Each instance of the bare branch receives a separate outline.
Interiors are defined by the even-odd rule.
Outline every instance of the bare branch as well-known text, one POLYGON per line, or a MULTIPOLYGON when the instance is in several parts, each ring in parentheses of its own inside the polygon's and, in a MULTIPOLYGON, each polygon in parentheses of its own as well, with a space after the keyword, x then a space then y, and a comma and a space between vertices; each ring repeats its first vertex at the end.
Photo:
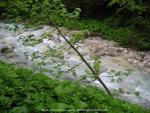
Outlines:
POLYGON ((75 52, 79 55, 82 60, 87 66, 91 71, 95 77, 102 85, 107 92, 108 94, 112 96, 111 92, 110 91, 103 81, 102 81, 100 77, 99 79, 98 73, 95 72, 95 71, 86 60, 83 56, 74 46, 75 45, 72 45, 70 41, 65 37, 59 29, 58 27, 54 22, 54 20, 53 22, 51 18, 50 20, 54 26, 57 30, 58 32, 65 40, 71 47, 71 48, 75 50, 75 52))

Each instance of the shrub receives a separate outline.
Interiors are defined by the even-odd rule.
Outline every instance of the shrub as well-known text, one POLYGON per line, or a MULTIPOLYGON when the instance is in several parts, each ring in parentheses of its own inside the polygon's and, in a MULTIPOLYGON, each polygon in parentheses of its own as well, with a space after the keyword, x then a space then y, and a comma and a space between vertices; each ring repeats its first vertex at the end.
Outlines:
POLYGON ((81 10, 77 8, 74 12, 70 13, 68 13, 66 9, 63 4, 62 4, 60 0, 40 0, 42 1, 34 0, 27 0, 23 1, 17 0, 8 0, 7 3, 6 9, 7 11, 8 12, 4 13, 4 17, 11 18, 16 18, 16 20, 29 20, 31 22, 37 22, 39 24, 46 23, 50 22, 50 18, 52 19, 61 18, 65 19, 66 18, 74 18, 78 17, 80 11, 81 10))
POLYGON ((73 34, 71 40, 70 40, 72 44, 74 44, 80 41, 83 41, 86 37, 86 35, 88 31, 79 31, 74 33, 73 34))
POLYGON ((41 112, 45 110, 49 110, 49 112, 55 112, 51 110, 62 110, 67 113, 67 110, 75 110, 70 112, 80 112, 77 110, 90 109, 94 109, 98 110, 102 112, 111 113, 148 113, 149 111, 144 110, 138 106, 137 105, 133 105, 127 102, 116 99, 113 98, 107 95, 101 90, 98 88, 88 85, 83 87, 78 83, 73 83, 70 81, 65 81, 53 80, 41 74, 32 75, 32 71, 28 69, 24 69, 18 68, 12 65, 4 63, 4 62, 0 61, 0 96, 0 112, 5 113, 5 112, 14 113, 22 113, 41 112))

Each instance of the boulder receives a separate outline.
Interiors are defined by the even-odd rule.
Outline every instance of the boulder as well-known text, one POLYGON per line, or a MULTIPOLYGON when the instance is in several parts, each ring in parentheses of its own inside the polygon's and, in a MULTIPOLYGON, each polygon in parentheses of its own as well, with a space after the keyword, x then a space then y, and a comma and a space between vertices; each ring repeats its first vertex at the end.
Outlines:
POLYGON ((3 54, 8 54, 13 52, 13 49, 7 47, 3 47, 5 48, 2 48, 0 52, 3 54))

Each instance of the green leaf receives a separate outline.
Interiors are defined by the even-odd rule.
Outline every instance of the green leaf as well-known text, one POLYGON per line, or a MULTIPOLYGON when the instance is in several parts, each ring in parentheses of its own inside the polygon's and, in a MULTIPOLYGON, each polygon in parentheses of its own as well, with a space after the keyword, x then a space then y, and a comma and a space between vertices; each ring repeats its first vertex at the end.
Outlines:
POLYGON ((51 107, 55 112, 55 110, 58 111, 63 111, 69 106, 65 103, 57 102, 53 102, 55 103, 52 103, 51 107))
POLYGON ((28 113, 28 111, 26 107, 16 107, 12 109, 11 109, 9 113, 28 113))

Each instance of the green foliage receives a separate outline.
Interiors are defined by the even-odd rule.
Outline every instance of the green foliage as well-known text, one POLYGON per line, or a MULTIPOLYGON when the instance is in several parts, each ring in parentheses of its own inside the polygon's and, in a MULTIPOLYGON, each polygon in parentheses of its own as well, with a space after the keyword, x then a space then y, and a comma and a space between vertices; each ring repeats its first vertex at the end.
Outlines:
POLYGON ((21 40, 22 40, 24 45, 27 46, 34 46, 42 41, 43 40, 37 40, 35 39, 33 34, 30 34, 30 35, 23 37, 25 36, 20 36, 18 41, 21 40))
POLYGON ((46 57, 57 58, 63 59, 64 57, 64 56, 63 52, 56 49, 50 48, 49 49, 45 54, 46 57))
POLYGON ((144 110, 139 107, 140 106, 130 104, 130 103, 116 99, 113 98, 105 94, 104 92, 97 88, 91 86, 87 86, 83 87, 77 83, 73 83, 70 81, 63 81, 53 80, 45 76, 46 75, 38 74, 32 75, 32 71, 27 69, 16 68, 16 67, 9 64, 3 63, 5 62, 0 61, 0 96, 0 112, 5 113, 5 112, 14 113, 23 113, 40 112, 48 110, 51 111, 59 111, 59 112, 67 110, 73 110, 72 112, 78 113, 79 111, 76 110, 87 109, 94 109, 108 113, 148 113, 149 111, 144 110))
POLYGON ((85 20, 79 20, 81 21, 75 20, 66 21, 60 20, 56 20, 57 24, 60 24, 68 28, 72 29, 83 30, 88 30, 92 36, 94 34, 99 35, 101 31, 102 34, 105 39, 113 40, 120 43, 122 45, 126 47, 139 48, 137 49, 144 50, 149 50, 150 48, 150 44, 148 40, 149 40, 149 33, 143 33, 143 36, 141 32, 138 32, 126 27, 113 27, 112 29, 112 26, 105 22, 103 22, 96 20, 87 19, 85 20))
MULTIPOLYGON (((149 43, 150 37, 150 12, 149 14, 150 7, 150 3, 149 1, 137 0, 106 0, 101 1, 97 0, 92 1, 88 0, 80 1, 82 0, 40 0, 42 1, 36 0, 26 0, 22 1, 18 0, 7 0, 3 6, 4 11, 3 16, 7 18, 12 19, 16 18, 16 20, 25 20, 25 22, 27 22, 38 25, 41 24, 51 24, 53 23, 49 20, 52 19, 57 25, 66 27, 72 29, 83 30, 87 30, 93 34, 99 34, 100 32, 104 34, 106 39, 108 39, 116 41, 120 43, 121 45, 140 49, 141 50, 150 50, 150 41, 149 43), (98 13, 97 16, 105 21, 90 19, 88 19, 87 20, 87 16, 91 17, 94 13, 98 13), (80 18, 78 16, 83 17, 81 16, 86 17, 86 19, 80 18), (103 15, 107 15, 107 18, 103 18, 103 15)), ((76 39, 75 37, 74 41, 78 40, 78 38, 76 39)))
POLYGON ((111 6, 115 4, 119 4, 120 6, 121 7, 117 10, 120 11, 125 10, 126 9, 130 11, 138 11, 142 12, 146 10, 146 7, 140 4, 141 3, 137 4, 137 0, 110 0, 109 6, 111 6))
POLYGON ((17 0, 8 0, 7 3, 6 10, 7 8, 7 13, 3 13, 4 17, 11 18, 16 18, 16 20, 29 20, 31 22, 38 22, 35 24, 39 24, 46 23, 50 22, 50 18, 55 20, 57 18, 61 18, 65 19, 72 18, 77 18, 80 12, 80 10, 79 8, 75 9, 75 11, 71 13, 68 13, 64 6, 61 2, 60 0, 41 0, 43 1, 35 0, 27 0, 23 1, 17 0))
POLYGON ((118 42, 122 45, 126 47, 130 47, 142 50, 150 50, 150 43, 149 41, 150 37, 149 37, 150 35, 148 31, 144 32, 142 32, 136 31, 130 28, 126 27, 115 27, 111 26, 111 24, 104 22, 103 22, 96 20, 91 20, 85 19, 87 20, 79 20, 81 21, 75 20, 70 20, 70 22, 67 22, 67 21, 63 23, 63 26, 65 26, 71 29, 89 30, 92 36, 94 34, 99 35, 101 31, 101 34, 102 32, 104 38, 107 39, 112 40, 118 42))
POLYGON ((2 0, 0 2, 0 8, 6 7, 6 1, 2 0))
POLYGON ((100 70, 101 62, 99 58, 95 57, 94 60, 95 61, 93 65, 95 65, 93 67, 95 71, 98 75, 100 74, 100 70))
POLYGON ((73 43, 74 44, 80 41, 83 41, 85 39, 87 31, 79 31, 74 33, 73 34, 71 40, 70 39, 71 43, 73 43))
POLYGON ((41 35, 41 39, 46 39, 44 38, 51 39, 52 35, 52 31, 47 31, 49 32, 46 32, 41 35))

